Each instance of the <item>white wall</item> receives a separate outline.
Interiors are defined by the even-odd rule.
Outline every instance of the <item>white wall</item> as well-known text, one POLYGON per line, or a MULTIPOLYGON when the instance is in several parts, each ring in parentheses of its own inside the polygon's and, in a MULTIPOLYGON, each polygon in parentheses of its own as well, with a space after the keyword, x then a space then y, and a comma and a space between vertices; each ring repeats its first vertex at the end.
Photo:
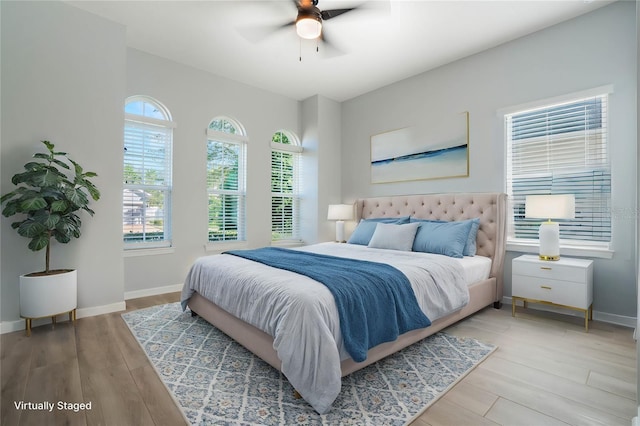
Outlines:
MULTIPOLYGON (((499 109, 610 84, 615 87, 610 104, 610 138, 612 165, 612 195, 614 212, 635 212, 636 177, 636 85, 635 2, 617 2, 591 13, 450 64, 374 91, 342 104, 342 194, 345 202, 360 197, 403 194, 481 191, 504 191, 504 157, 503 124, 496 114, 499 109), (470 177, 371 185, 369 169, 371 135, 413 125, 418 137, 429 138, 428 124, 459 111, 470 111, 470 177)), ((613 214, 613 260, 597 259, 595 267, 594 309, 601 312, 629 317, 636 316, 634 235, 636 224, 634 214, 613 214)), ((508 253, 505 270, 505 296, 511 296, 510 261, 520 253, 508 253)), ((416 47, 416 54, 430 46, 426 43, 416 47)))
MULTIPOLYGON (((133 49, 127 49, 127 96, 146 95, 155 98, 168 108, 178 126, 174 131, 174 152, 172 217, 173 253, 166 254, 125 258, 125 292, 182 284, 189 267, 197 257, 215 252, 204 252, 207 241, 206 147, 206 128, 214 117, 222 115, 231 117, 243 125, 249 138, 247 157, 247 241, 241 247, 256 247, 269 245, 271 241, 271 219, 269 214, 271 206, 270 187, 270 143, 272 135, 279 129, 289 130, 300 136, 297 101, 220 77, 133 49)), ((219 251, 230 246, 226 244, 221 246, 219 251)))
MULTIPOLYGON (((65 245, 54 242, 52 248, 52 268, 78 268, 78 307, 85 308, 121 303, 123 299, 124 281, 121 246, 121 196, 123 111, 122 106, 125 84, 125 30, 122 26, 58 2, 1 2, 1 78, 2 94, 1 141, 1 179, 0 192, 5 193, 13 189, 11 179, 41 146, 40 140, 48 139, 87 169, 98 173, 95 183, 102 192, 102 198, 91 206, 97 212, 93 218, 83 215, 82 237, 65 245)), ((19 275, 44 269, 44 251, 33 253, 26 248, 28 241, 9 227, 13 219, 1 217, 2 270, 0 275, 2 322, 19 319, 19 275)))

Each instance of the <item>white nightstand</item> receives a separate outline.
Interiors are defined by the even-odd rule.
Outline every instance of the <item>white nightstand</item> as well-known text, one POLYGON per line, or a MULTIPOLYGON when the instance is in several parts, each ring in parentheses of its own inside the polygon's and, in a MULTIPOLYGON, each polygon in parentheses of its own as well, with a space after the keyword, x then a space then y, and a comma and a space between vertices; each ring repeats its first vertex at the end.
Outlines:
POLYGON ((527 302, 538 303, 567 308, 584 312, 585 318, 585 328, 588 333, 588 322, 593 316, 592 306, 593 300, 593 260, 562 257, 559 261, 547 261, 539 259, 537 255, 522 255, 512 260, 512 316, 515 316, 516 302, 521 299, 526 309, 527 302))

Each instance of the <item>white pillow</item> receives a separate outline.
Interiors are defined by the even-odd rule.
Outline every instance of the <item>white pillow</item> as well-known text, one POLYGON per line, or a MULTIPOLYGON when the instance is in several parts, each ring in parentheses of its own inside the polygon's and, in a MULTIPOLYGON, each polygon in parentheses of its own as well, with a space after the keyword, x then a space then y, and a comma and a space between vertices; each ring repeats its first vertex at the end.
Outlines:
POLYGON ((420 223, 414 222, 416 223, 402 224, 394 224, 378 223, 374 233, 367 247, 407 251, 411 251, 416 233, 420 223))

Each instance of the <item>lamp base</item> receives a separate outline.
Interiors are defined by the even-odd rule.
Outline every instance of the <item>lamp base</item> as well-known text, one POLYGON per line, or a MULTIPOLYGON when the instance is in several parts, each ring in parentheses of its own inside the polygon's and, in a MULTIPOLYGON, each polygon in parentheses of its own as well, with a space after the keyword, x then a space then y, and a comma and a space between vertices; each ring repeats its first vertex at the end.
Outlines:
POLYGON ((560 256, 558 255, 552 256, 548 255, 544 255, 540 254, 539 257, 540 260, 549 261, 556 261, 560 259, 560 256))
POLYGON ((542 260, 554 261, 559 260, 560 256, 559 233, 559 224, 556 222, 547 221, 542 223, 539 228, 539 258, 542 260))

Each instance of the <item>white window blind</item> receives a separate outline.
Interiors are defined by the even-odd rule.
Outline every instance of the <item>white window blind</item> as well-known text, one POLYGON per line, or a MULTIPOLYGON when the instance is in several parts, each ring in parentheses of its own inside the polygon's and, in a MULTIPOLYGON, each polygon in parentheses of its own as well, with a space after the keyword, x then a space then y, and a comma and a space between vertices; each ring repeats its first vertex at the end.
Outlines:
POLYGON ((208 136, 207 147, 207 179, 208 201, 208 241, 240 241, 245 240, 245 199, 246 139, 242 135, 238 136, 238 127, 227 120, 218 119, 212 121, 207 132, 208 136))
POLYGON ((606 94, 570 101, 506 115, 507 161, 507 191, 512 198, 514 228, 512 238, 521 239, 536 239, 540 220, 525 218, 525 196, 539 194, 575 194, 575 219, 559 221, 561 239, 598 242, 609 242, 611 238, 611 175, 608 148, 608 98, 606 94))
POLYGON ((123 239, 126 248, 133 248, 167 246, 171 245, 171 230, 170 215, 172 180, 172 129, 174 125, 162 108, 151 101, 142 101, 138 99, 128 103, 125 107, 126 114, 124 130, 123 223, 123 239), (165 119, 158 119, 160 115, 165 119))
POLYGON ((280 131, 272 136, 271 171, 271 190, 272 200, 271 204, 272 228, 272 241, 293 240, 300 240, 299 217, 299 187, 300 153, 303 149, 297 144, 297 140, 291 133, 280 131))

